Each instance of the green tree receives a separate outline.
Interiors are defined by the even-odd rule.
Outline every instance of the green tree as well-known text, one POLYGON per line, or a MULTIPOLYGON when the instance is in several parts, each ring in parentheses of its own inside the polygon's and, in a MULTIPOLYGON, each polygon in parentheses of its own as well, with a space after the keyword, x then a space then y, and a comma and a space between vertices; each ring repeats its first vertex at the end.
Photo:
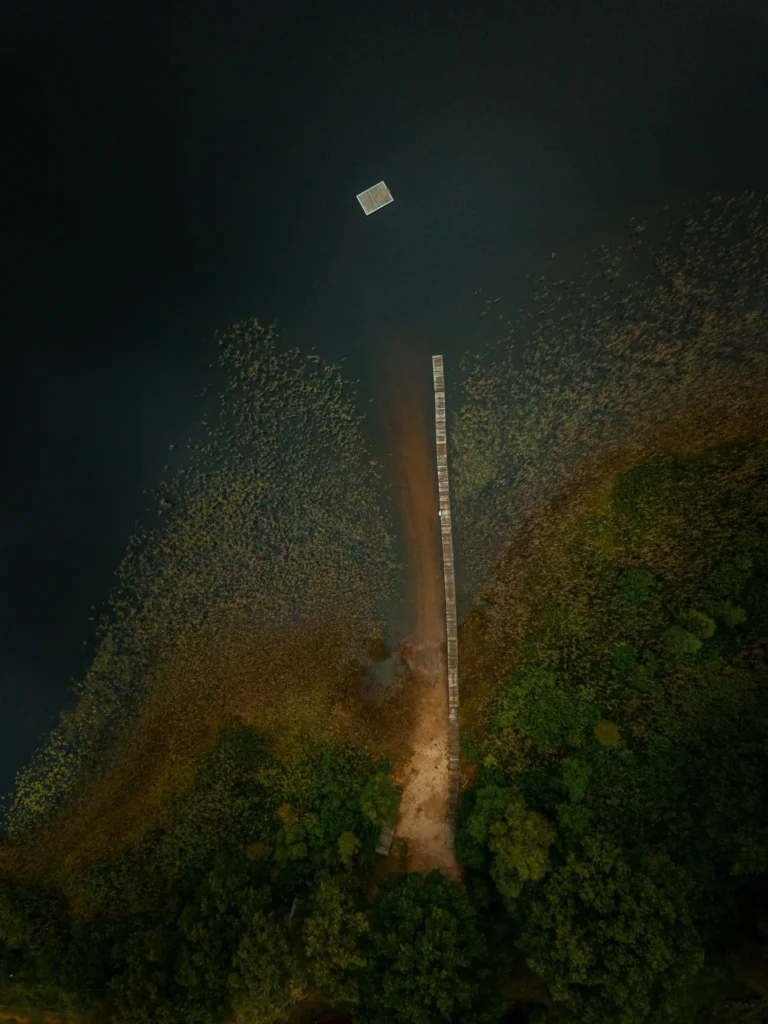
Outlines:
POLYGON ((104 982, 106 966, 102 949, 94 943, 95 926, 73 919, 62 892, 36 884, 5 885, 0 891, 0 960, 22 985, 63 1009, 84 1010, 90 1006, 98 989, 104 982))
POLYGON ((360 803, 364 812, 372 823, 378 827, 395 825, 400 796, 394 787, 394 783, 390 774, 379 772, 372 776, 365 785, 360 797, 360 803))
POLYGON ((595 736, 602 745, 609 747, 614 747, 619 743, 620 737, 620 732, 615 723, 601 719, 595 724, 595 736))
POLYGON ((711 638, 714 634, 716 630, 716 625, 713 619, 701 612, 694 609, 690 611, 685 615, 681 617, 681 622, 685 629, 690 633, 701 640, 711 638))
POLYGON ((669 654, 676 656, 682 656, 695 653, 701 648, 702 644, 700 639, 677 624, 664 631, 664 642, 666 650, 669 654))
POLYGON ((563 785, 568 793, 569 799, 573 804, 582 800, 586 792, 591 774, 591 768, 588 762, 582 759, 568 758, 563 761, 560 768, 563 785))
POLYGON ((718 613, 728 627, 732 628, 745 622, 747 618, 746 610, 742 607, 736 606, 730 602, 726 601, 721 604, 718 609, 718 613))
POLYGON ((375 832, 361 805, 361 797, 366 787, 376 775, 374 761, 368 753, 354 748, 334 749, 325 752, 313 764, 310 794, 312 809, 318 814, 317 831, 318 840, 315 860, 319 868, 333 868, 333 848, 342 834, 348 832, 354 833, 361 841, 361 847, 369 832, 375 832))
POLYGON ((463 888, 434 869, 426 878, 419 873, 391 875, 383 884, 372 912, 372 931, 364 938, 368 963, 360 978, 360 1019, 370 1024, 431 1024, 438 1021, 472 1021, 481 1024, 499 1021, 503 1013, 503 1003, 489 968, 486 942, 477 927, 476 912, 463 888))
POLYGON ((617 671, 631 673, 636 670, 637 664, 637 650, 632 646, 625 643, 614 648, 612 657, 614 667, 617 671))
POLYGON ((491 861, 488 846, 489 831, 492 824, 504 819, 511 794, 510 788, 494 783, 479 787, 462 795, 458 811, 458 818, 455 839, 455 848, 457 857, 465 866, 477 869, 490 869, 491 861))
POLYGON ((540 881, 550 868, 548 852, 556 837, 556 831, 553 825, 540 813, 528 809, 522 796, 513 792, 508 800, 503 818, 491 824, 488 831, 488 847, 494 859, 490 875, 510 907, 520 894, 526 881, 540 881))
POLYGON ((511 787, 488 786, 477 790, 473 807, 458 831, 456 847, 458 857, 469 867, 482 867, 488 865, 491 877, 510 907, 520 895, 524 882, 543 878, 549 868, 548 852, 556 837, 556 829, 543 815, 528 808, 519 790, 511 787))
POLYGON ((308 984, 322 992, 324 998, 334 1002, 356 1003, 358 999, 358 974, 367 963, 360 947, 360 936, 370 929, 365 913, 355 909, 353 898, 338 879, 334 879, 326 872, 318 880, 310 900, 309 914, 303 925, 302 934, 308 984))
MULTIPOLYGON (((110 993, 114 1019, 119 1024, 183 1024, 186 1018, 179 992, 174 988, 175 946, 178 936, 175 929, 145 920, 134 920, 130 929, 116 946, 115 957, 118 967, 110 983, 110 993)), ((220 1019, 214 1015, 212 1022, 220 1019)))
POLYGON ((259 909, 253 913, 232 961, 232 969, 228 977, 229 994, 232 1006, 243 1024, 279 1024, 289 1018, 291 1006, 301 997, 303 978, 282 926, 266 909, 259 909))
POLYGON ((340 836, 337 844, 340 858, 343 864, 349 866, 360 847, 360 841, 353 831, 346 831, 340 836))
POLYGON ((556 674, 541 667, 523 664, 508 674, 499 702, 499 710, 492 723, 492 729, 497 735, 512 730, 527 734, 541 753, 548 753, 566 745, 577 747, 582 746, 600 715, 587 686, 572 685, 557 678, 556 674))
POLYGON ((631 864, 612 839, 599 835, 584 837, 581 850, 569 854, 565 863, 553 869, 542 885, 536 889, 526 909, 517 943, 531 968, 545 980, 556 1003, 564 1004, 581 1024, 642 1024, 664 1020, 667 997, 678 985, 696 975, 703 963, 702 946, 688 909, 689 881, 664 853, 645 851, 631 864))
POLYGON ((585 833, 593 820, 594 814, 590 809, 581 805, 567 804, 558 804, 556 807, 559 829, 565 840, 566 846, 570 845, 571 841, 585 833))
POLYGON ((296 810, 287 803, 281 806, 278 813, 283 824, 277 833, 275 843, 275 859, 281 863, 287 863, 307 860, 309 856, 308 830, 307 826, 312 823, 310 815, 300 816, 296 810))
POLYGON ((207 874, 191 902, 183 911, 179 919, 180 940, 178 949, 177 982, 184 991, 189 1021, 215 1019, 226 1003, 228 970, 242 937, 255 911, 271 904, 271 893, 268 887, 258 888, 255 879, 257 870, 242 848, 231 854, 219 854, 211 871, 207 874))
POLYGON ((626 570, 622 575, 620 581, 620 593, 623 598, 633 604, 641 604, 649 598, 656 588, 657 582, 653 574, 646 570, 638 567, 633 567, 626 570))

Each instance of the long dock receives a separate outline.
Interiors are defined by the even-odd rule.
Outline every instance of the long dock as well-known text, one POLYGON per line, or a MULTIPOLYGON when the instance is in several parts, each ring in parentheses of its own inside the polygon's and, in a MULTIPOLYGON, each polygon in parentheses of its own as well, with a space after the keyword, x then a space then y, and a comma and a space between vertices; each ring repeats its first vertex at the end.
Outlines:
POLYGON ((440 522, 443 562, 446 625, 449 720, 449 801, 446 816, 446 846, 453 848, 456 809, 458 800, 458 775, 460 759, 458 714, 459 708, 457 623, 455 579, 447 447, 444 364, 442 355, 434 355, 432 359, 435 402, 435 425, 440 522))

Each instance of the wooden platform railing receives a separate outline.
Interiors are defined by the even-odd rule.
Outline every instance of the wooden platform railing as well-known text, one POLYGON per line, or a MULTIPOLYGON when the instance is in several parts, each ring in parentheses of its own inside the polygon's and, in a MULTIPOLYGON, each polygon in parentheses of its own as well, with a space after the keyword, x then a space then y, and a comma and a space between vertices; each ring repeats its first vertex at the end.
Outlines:
POLYGON ((458 714, 459 708, 457 619, 454 562, 447 450, 447 440, 444 365, 442 355, 432 356, 435 403, 435 422, 439 507, 444 576, 449 718, 449 802, 446 817, 446 845, 453 847, 455 818, 458 795, 458 775, 460 759, 458 714))

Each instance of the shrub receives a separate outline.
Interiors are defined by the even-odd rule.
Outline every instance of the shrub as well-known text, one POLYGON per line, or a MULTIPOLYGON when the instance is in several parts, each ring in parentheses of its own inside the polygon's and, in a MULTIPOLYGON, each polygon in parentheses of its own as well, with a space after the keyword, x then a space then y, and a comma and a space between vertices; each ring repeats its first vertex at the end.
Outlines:
POLYGON ((681 621, 684 628, 692 635, 700 639, 709 639, 714 635, 716 628, 715 622, 705 614, 695 610, 692 610, 682 617, 681 621))
POLYGON ((618 744, 620 737, 619 728, 613 723, 605 720, 600 720, 595 727, 595 735, 598 741, 605 746, 613 747, 618 744))
POLYGON ((394 788, 394 783, 390 774, 379 772, 372 776, 365 786, 360 797, 360 804, 364 812, 372 823, 379 827, 395 825, 399 803, 399 795, 394 788))
POLYGON ((681 656, 697 652, 702 646, 701 640, 680 626, 676 625, 666 630, 663 636, 664 641, 664 645, 668 653, 677 656, 681 656))
POLYGON ((641 604, 649 598, 657 586, 657 581, 653 574, 646 570, 638 567, 632 567, 624 571, 620 579, 619 590, 622 597, 633 604, 641 604))

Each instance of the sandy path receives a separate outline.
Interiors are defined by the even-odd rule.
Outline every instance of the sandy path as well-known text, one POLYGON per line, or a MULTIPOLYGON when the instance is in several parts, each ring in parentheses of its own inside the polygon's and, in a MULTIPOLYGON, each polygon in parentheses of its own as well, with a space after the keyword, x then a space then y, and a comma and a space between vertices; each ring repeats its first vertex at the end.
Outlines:
POLYGON ((449 877, 460 880, 461 873, 453 851, 447 848, 445 819, 448 806, 448 698, 444 659, 438 645, 414 649, 412 656, 406 656, 406 662, 419 682, 419 694, 411 740, 413 752, 409 760, 397 768, 394 778, 404 786, 394 841, 406 839, 409 847, 408 870, 427 872, 436 867, 449 877))
POLYGON ((446 817, 449 793, 447 674, 444 655, 445 627, 433 416, 428 413, 432 396, 430 358, 419 358, 417 346, 410 346, 390 363, 397 368, 397 377, 383 376, 388 430, 399 510, 409 563, 413 617, 410 643, 406 645, 402 656, 419 684, 410 744, 412 752, 408 760, 394 769, 394 778, 404 786, 392 850, 395 855, 399 839, 407 839, 409 846, 408 870, 427 872, 436 867, 449 876, 460 880, 460 869, 452 850, 446 847, 446 817))

